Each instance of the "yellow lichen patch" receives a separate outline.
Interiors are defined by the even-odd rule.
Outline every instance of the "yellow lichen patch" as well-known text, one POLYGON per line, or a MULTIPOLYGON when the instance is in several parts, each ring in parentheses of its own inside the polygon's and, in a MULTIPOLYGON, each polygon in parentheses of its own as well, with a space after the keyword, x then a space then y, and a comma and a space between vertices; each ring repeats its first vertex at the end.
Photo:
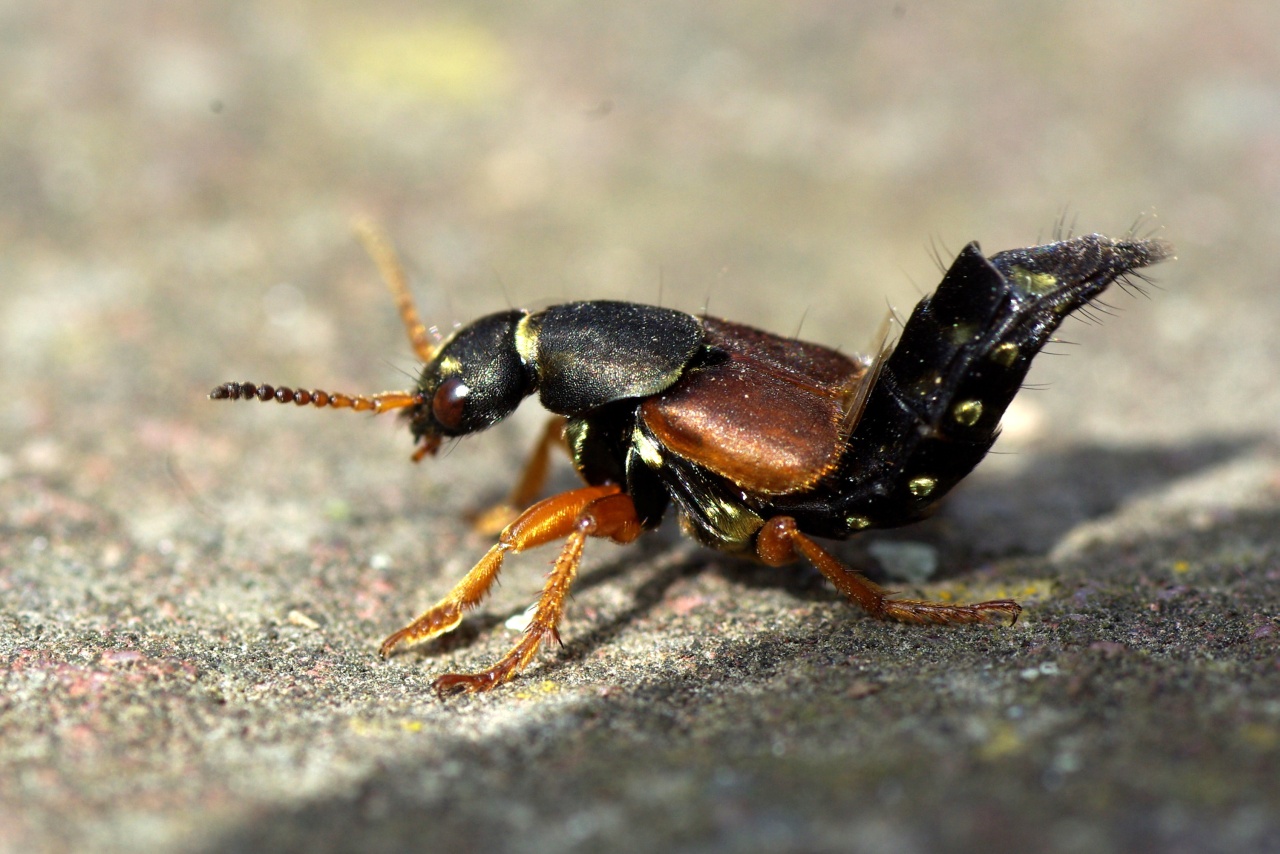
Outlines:
POLYGON ((491 31, 472 23, 453 21, 417 22, 411 23, 362 20, 343 24, 326 46, 331 66, 355 83, 378 90, 395 92, 422 99, 468 104, 489 101, 506 92, 511 80, 511 59, 504 46, 491 31))
POLYGON ((1271 750, 1280 746, 1280 732, 1274 727, 1261 723, 1244 724, 1238 731, 1239 737, 1251 748, 1257 750, 1271 750))
POLYGON ((355 734, 361 736, 369 736, 376 735, 385 730, 381 722, 360 718, 353 718, 348 721, 348 728, 355 734))
POLYGON ((1020 599, 1033 599, 1037 600, 1049 598, 1052 594, 1054 589, 1054 581, 1047 579, 1029 579, 1014 587, 1001 587, 1005 592, 994 595, 1020 599))
POLYGON ((990 737, 979 747, 979 755, 986 760, 994 760, 1020 752, 1025 744, 1024 740, 1013 726, 1006 723, 996 726, 990 737))
POLYGON ((330 499, 325 503, 323 512, 329 521, 340 522, 345 522, 351 517, 351 509, 348 503, 340 499, 330 499))
POLYGON ((1031 579, 1012 584, 1001 583, 970 585, 955 581, 942 585, 927 585, 922 592, 927 598, 942 602, 973 602, 997 599, 1012 599, 1024 605, 1029 601, 1041 600, 1049 597, 1053 589, 1053 582, 1046 579, 1031 579))
POLYGON ((351 718, 348 723, 349 729, 356 735, 366 737, 377 737, 400 731, 413 733, 420 732, 423 728, 422 721, 415 719, 396 719, 390 720, 359 718, 351 718))
POLYGON ((544 680, 534 686, 529 687, 519 691, 515 695, 517 699, 524 700, 536 699, 536 697, 556 694, 560 692, 561 688, 557 682, 550 680, 544 680))

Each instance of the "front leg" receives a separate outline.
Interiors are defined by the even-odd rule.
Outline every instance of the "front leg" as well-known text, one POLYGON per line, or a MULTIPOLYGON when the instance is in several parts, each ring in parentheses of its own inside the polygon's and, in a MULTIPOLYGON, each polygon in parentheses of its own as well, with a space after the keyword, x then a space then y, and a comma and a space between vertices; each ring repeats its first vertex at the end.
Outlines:
POLYGON ((459 624, 465 611, 479 603, 496 579, 507 552, 517 552, 562 539, 566 541, 540 597, 535 614, 521 641, 493 667, 475 674, 445 674, 433 684, 441 694, 456 691, 486 691, 509 680, 527 665, 543 640, 558 639, 557 627, 564 610, 564 600, 575 576, 587 536, 606 537, 623 544, 634 540, 643 530, 632 500, 616 484, 581 488, 545 499, 527 510, 502 533, 499 541, 447 596, 412 623, 388 637, 380 648, 384 658, 401 644, 422 641, 450 631, 459 624))
POLYGON ((617 486, 608 485, 582 488, 548 498, 525 511, 501 533, 499 540, 447 595, 413 622, 386 638, 380 648, 380 654, 386 658, 398 645, 417 643, 451 631, 460 623, 465 612, 479 604, 496 580, 506 555, 564 538, 571 532, 574 519, 596 500, 621 492, 617 486))
POLYGON ((526 463, 520 479, 506 499, 480 511, 470 521, 475 532, 492 536, 501 531, 537 499, 547 479, 552 449, 557 447, 567 450, 565 439, 565 419, 560 416, 554 416, 549 419, 539 440, 526 463))

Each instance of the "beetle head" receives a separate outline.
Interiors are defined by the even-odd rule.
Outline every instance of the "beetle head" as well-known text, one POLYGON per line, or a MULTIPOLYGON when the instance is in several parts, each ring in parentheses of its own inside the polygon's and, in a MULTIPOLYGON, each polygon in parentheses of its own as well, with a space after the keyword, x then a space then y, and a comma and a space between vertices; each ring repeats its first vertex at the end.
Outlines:
POLYGON ((378 413, 401 409, 408 419, 417 448, 413 460, 435 453, 444 438, 461 436, 482 430, 507 417, 536 387, 535 369, 522 358, 517 341, 526 312, 511 311, 487 316, 459 329, 430 355, 414 391, 393 391, 370 395, 354 395, 241 382, 224 383, 210 392, 210 399, 274 401, 321 408, 343 408, 378 413))
POLYGON ((413 391, 392 391, 369 395, 354 395, 242 382, 223 383, 208 395, 215 400, 258 400, 324 408, 342 408, 379 413, 399 408, 409 420, 417 448, 413 460, 435 453, 444 438, 460 436, 486 429, 509 415, 536 387, 537 375, 533 363, 534 337, 524 323, 528 313, 517 310, 489 315, 461 328, 437 347, 415 309, 405 274, 389 243, 370 223, 361 221, 355 228, 379 268, 396 301, 409 340, 425 367, 413 391))
POLYGON ((523 399, 534 391, 536 383, 535 369, 521 358, 517 341, 526 312, 515 310, 483 317, 459 329, 443 343, 423 369, 416 392, 416 400, 406 411, 415 441, 419 446, 415 459, 435 452, 444 437, 456 437, 486 429, 511 414, 523 399))

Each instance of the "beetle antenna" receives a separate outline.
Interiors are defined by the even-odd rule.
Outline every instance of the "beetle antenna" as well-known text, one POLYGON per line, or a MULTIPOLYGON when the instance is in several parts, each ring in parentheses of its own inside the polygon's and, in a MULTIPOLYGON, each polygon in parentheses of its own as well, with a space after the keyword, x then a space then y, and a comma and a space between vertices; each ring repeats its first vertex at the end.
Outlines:
POLYGON ((367 219, 359 218, 354 221, 353 226, 364 247, 379 269, 396 302, 403 323, 412 346, 419 359, 425 363, 432 360, 436 352, 436 347, 418 313, 402 266, 395 251, 383 232, 367 219))
POLYGON ((424 399, 418 392, 391 391, 370 395, 348 395, 317 390, 295 389, 283 386, 257 385, 251 382, 228 382, 214 388, 207 397, 213 400, 256 400, 265 402, 273 400, 282 404, 293 403, 298 406, 311 405, 318 408, 350 408, 356 411, 370 411, 376 414, 422 403, 424 399))

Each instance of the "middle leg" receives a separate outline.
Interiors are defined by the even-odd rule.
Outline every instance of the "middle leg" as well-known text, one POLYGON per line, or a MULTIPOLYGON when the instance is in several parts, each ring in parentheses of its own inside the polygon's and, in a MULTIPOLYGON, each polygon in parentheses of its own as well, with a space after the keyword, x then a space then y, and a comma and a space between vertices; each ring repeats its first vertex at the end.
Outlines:
POLYGON ((537 499, 547 479, 551 453, 554 447, 565 448, 565 418, 554 415, 547 423, 541 437, 528 458, 519 481, 506 499, 479 511, 471 520, 473 529, 481 534, 496 535, 537 499))

